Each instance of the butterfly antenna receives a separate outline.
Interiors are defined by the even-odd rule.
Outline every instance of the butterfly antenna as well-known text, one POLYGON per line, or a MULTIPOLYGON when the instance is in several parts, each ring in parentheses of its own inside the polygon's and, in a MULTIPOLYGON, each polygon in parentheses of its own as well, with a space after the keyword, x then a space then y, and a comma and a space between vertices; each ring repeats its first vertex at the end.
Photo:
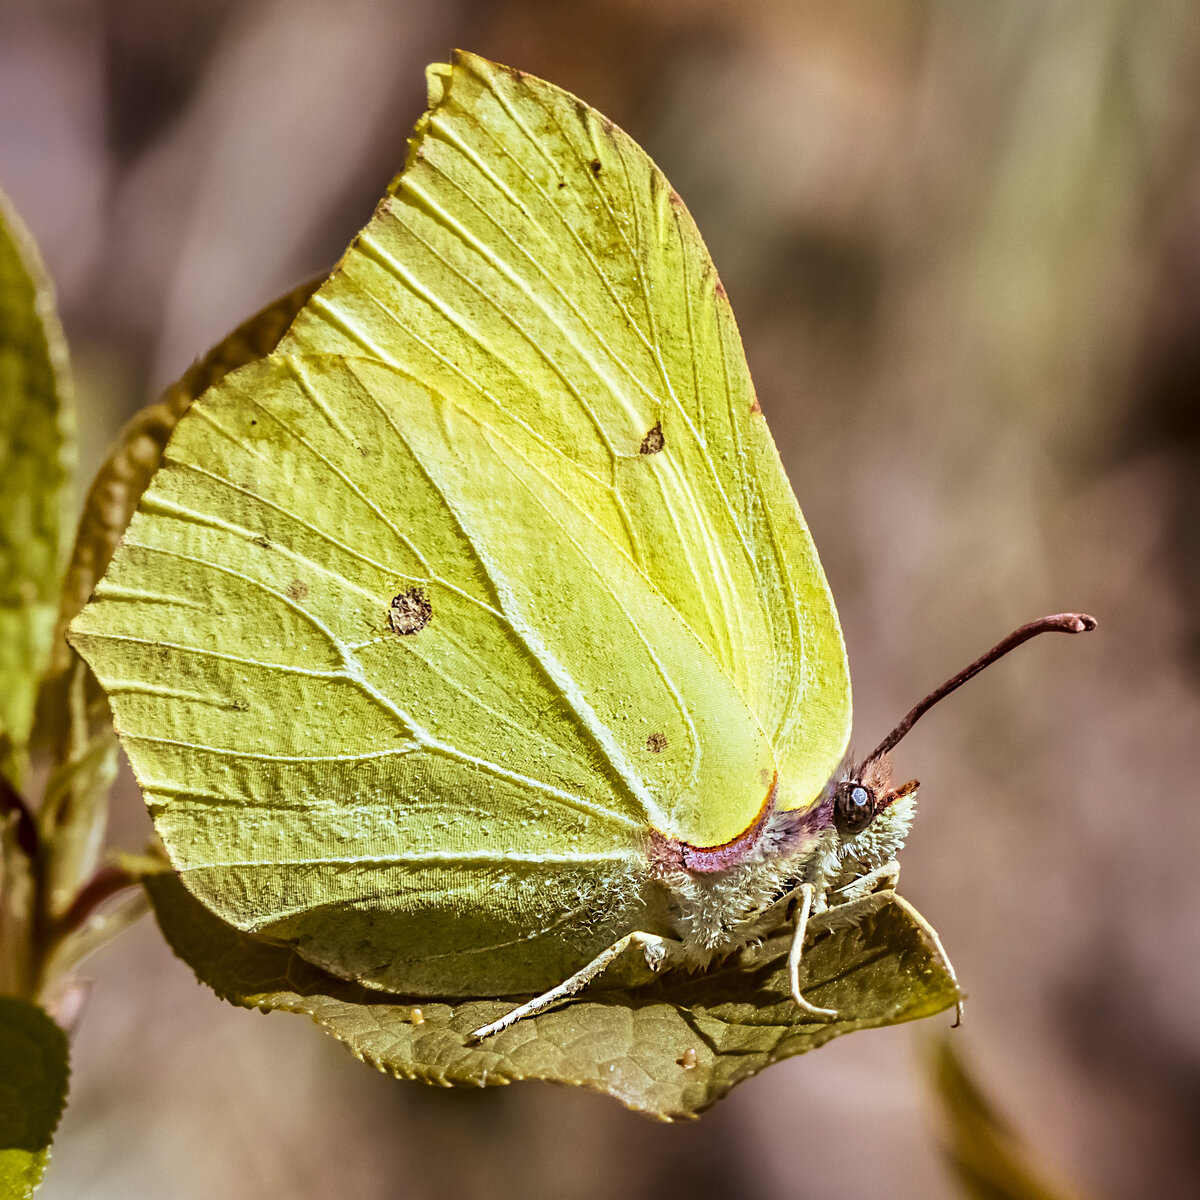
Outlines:
POLYGON ((978 673, 1020 645, 1038 635, 1049 632, 1079 633, 1094 630, 1098 624, 1093 616, 1079 613, 1058 613, 1030 622, 1018 628, 976 660, 921 700, 863 761, 858 770, 859 774, 866 765, 891 751, 927 711, 978 673))

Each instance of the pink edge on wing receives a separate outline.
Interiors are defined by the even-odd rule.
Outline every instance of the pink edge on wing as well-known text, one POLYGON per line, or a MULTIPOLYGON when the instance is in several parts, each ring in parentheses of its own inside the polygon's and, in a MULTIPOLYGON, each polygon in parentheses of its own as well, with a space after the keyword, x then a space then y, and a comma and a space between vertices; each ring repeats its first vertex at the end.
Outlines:
POLYGON ((777 783, 776 775, 755 821, 740 835, 727 843, 713 847, 695 847, 652 830, 649 851, 651 873, 657 874, 684 869, 701 874, 715 873, 741 863, 754 851, 762 837, 765 826, 774 808, 777 783))

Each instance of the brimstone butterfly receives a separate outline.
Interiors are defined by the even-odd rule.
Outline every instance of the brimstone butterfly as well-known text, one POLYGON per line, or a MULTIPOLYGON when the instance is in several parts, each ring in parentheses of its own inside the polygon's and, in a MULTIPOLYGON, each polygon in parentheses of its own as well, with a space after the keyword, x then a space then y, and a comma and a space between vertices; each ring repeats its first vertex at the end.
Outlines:
MULTIPOLYGON (((573 96, 540 80, 463 54, 429 70, 430 106, 411 139, 408 160, 370 222, 270 356, 225 377, 185 415, 109 569, 71 634, 110 696, 118 728, 172 862, 190 891, 230 926, 292 947, 329 973, 408 996, 537 996, 477 1036, 544 1008, 594 980, 712 961, 793 920, 792 990, 804 1007, 799 956, 811 910, 855 903, 895 879, 894 855, 912 820, 916 783, 893 787, 887 752, 923 707, 863 763, 842 766, 850 728, 850 689, 841 629, 818 558, 756 401, 730 306, 690 215, 658 169, 628 136, 573 96)), ((1068 614, 1023 628, 985 659, 1044 629, 1089 629, 1092 619, 1068 614)), ((981 660, 922 705, 970 677, 981 660)))

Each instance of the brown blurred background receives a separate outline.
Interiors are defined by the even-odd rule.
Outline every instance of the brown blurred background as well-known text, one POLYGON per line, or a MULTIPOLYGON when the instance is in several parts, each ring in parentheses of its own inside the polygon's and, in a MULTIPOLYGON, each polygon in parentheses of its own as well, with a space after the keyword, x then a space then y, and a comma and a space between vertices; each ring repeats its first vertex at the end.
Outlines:
MULTIPOLYGON (((872 744, 919 695, 1024 619, 1073 606, 1095 612, 1102 630, 1086 639, 1045 639, 994 669, 925 722, 900 751, 900 769, 922 777, 922 813, 904 857, 903 889, 938 927, 971 997, 957 1043, 1013 1119, 1066 1175, 1102 1198, 1200 1195, 1200 745, 1200 9, 1190 0, 852 0, 396 0, 0 0, 0 179, 38 238, 57 283, 79 383, 82 467, 90 472, 120 422, 249 312, 336 259, 402 160, 404 141, 424 102, 423 66, 458 44, 554 80, 601 108, 648 148, 693 209, 736 307, 759 394, 838 597, 855 677, 858 745, 872 744)), ((299 1018, 235 1011, 202 990, 146 923, 91 965, 95 992, 75 1042, 72 1099, 43 1193, 54 1198, 425 1197, 951 1197, 923 1063, 936 1022, 855 1036, 766 1072, 691 1127, 658 1127, 601 1098, 545 1085, 449 1094, 377 1076, 299 1018)), ((118 795, 115 840, 136 847, 148 828, 131 780, 118 795)))

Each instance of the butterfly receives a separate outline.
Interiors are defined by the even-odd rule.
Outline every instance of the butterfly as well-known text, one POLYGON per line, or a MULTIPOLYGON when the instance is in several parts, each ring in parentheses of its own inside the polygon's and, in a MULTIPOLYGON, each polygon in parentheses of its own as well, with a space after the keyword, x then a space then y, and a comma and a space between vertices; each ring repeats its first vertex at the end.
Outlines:
POLYGON ((466 53, 428 70, 429 107, 410 140, 406 163, 371 218, 272 354, 223 378, 181 420, 111 566, 69 635, 108 692, 118 730, 172 864, 191 893, 230 926, 293 949, 328 972, 388 992, 428 997, 534 995, 474 1035, 482 1039, 597 982, 707 964, 790 924, 792 996, 816 1020, 832 1015, 803 997, 804 925, 820 909, 852 914, 874 890, 894 886, 918 784, 893 780, 889 751, 930 705, 1013 646, 1042 631, 1092 628, 1091 617, 1064 613, 1023 627, 922 702, 871 755, 846 762, 852 708, 845 648, 828 583, 757 402, 729 302, 689 212, 648 155, 611 122, 557 86, 466 53))

